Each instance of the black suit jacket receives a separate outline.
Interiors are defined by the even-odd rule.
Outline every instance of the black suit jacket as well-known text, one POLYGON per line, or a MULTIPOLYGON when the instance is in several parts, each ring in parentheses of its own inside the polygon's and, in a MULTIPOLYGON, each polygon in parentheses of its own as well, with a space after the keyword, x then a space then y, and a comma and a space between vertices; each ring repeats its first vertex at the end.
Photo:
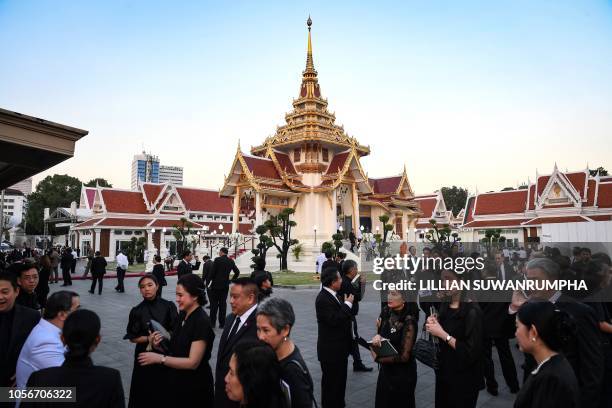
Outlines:
POLYGON ((192 273, 193 269, 192 270, 192 265, 183 260, 181 260, 181 261, 177 267, 177 274, 178 278, 189 273, 192 273))
POLYGON ((96 277, 104 275, 106 271, 107 262, 104 257, 100 256, 97 256, 92 259, 90 268, 91 270, 92 276, 96 277))
POLYGON ((233 271, 234 273, 232 280, 238 279, 240 272, 233 259, 226 256, 219 256, 214 260, 209 280, 212 282, 211 289, 216 290, 228 289, 230 280, 229 277, 230 272, 233 271))
POLYGON ((76 387, 76 403, 45 402, 41 403, 22 403, 23 408, 31 407, 35 408, 46 407, 61 407, 65 406, 91 408, 121 408, 125 407, 125 398, 119 371, 111 368, 93 365, 91 358, 84 361, 73 361, 67 360, 59 367, 51 367, 32 373, 27 383, 27 387, 76 387))
POLYGON ((317 350, 317 356, 319 361, 331 362, 340 361, 347 359, 352 344, 351 323, 353 318, 352 311, 345 303, 341 303, 335 299, 333 295, 324 289, 321 289, 316 299, 315 305, 318 327, 317 350))
POLYGON ((208 284, 210 280, 211 272, 212 274, 213 261, 209 259, 210 260, 205 261, 203 267, 202 277, 206 284, 208 284))
POLYGON ((355 285, 352 284, 350 279, 346 276, 342 276, 342 282, 340 291, 338 293, 339 297, 343 299, 345 294, 348 295, 353 294, 354 298, 352 310, 352 313, 355 317, 359 311, 359 303, 361 300, 362 293, 361 288, 361 283, 359 279, 356 281, 355 285))
POLYGON ((257 340, 256 316, 257 310, 256 308, 249 316, 247 320, 233 336, 229 339, 227 338, 237 316, 232 313, 228 315, 221 338, 219 342, 217 354, 217 360, 215 372, 215 407, 233 407, 239 405, 236 403, 232 403, 227 397, 225 393, 225 385, 224 378, 229 369, 229 362, 235 346, 240 342, 257 340))
POLYGON ((5 387, 11 385, 10 378, 16 374, 16 366, 18 358, 24 343, 32 330, 38 323, 41 317, 40 313, 33 309, 17 304, 14 305, 14 314, 9 342, 4 361, 0 361, 0 386, 5 387))

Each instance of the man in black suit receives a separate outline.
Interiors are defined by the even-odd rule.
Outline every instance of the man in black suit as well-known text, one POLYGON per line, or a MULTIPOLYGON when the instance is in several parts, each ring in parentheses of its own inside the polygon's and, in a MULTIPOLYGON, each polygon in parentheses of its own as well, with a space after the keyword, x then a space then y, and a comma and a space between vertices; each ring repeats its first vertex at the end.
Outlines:
POLYGON ((321 267, 321 271, 329 267, 335 267, 337 270, 337 264, 333 257, 333 254, 331 250, 326 250, 325 253, 326 260, 323 263, 321 267))
POLYGON ((219 342, 215 375, 215 408, 237 408, 239 404, 228 399, 225 390, 225 383, 224 379, 229 369, 229 362, 235 346, 240 342, 247 341, 257 340, 256 313, 257 309, 258 289, 256 283, 250 278, 243 277, 236 279, 232 282, 230 293, 230 304, 232 312, 228 317, 228 323, 225 327, 219 342))
POLYGON ((495 255, 496 271, 496 275, 497 279, 502 280, 511 280, 515 278, 515 273, 514 269, 506 259, 503 254, 503 252, 497 252, 495 255))
POLYGON ((373 368, 365 366, 361 359, 358 342, 358 328, 356 318, 359 311, 359 302, 361 301, 365 288, 365 281, 364 276, 359 275, 357 263, 353 260, 345 260, 342 265, 342 279, 341 288, 338 293, 341 297, 344 295, 354 295, 354 300, 352 303, 352 308, 353 320, 352 324, 354 337, 352 341, 351 354, 353 358, 353 371, 360 372, 368 372, 373 371, 373 368))
POLYGON ((351 326, 353 319, 352 311, 354 298, 353 294, 345 294, 342 300, 336 295, 341 288, 342 280, 335 266, 322 270, 321 279, 322 288, 317 297, 315 304, 318 327, 317 356, 320 362, 322 374, 321 383, 321 396, 322 408, 343 408, 345 404, 345 392, 346 388, 348 356, 352 346, 351 326))
POLYGON ((177 277, 179 278, 187 274, 192 273, 193 269, 191 263, 192 258, 192 254, 191 251, 187 250, 183 252, 181 261, 177 267, 177 277))
POLYGON ((32 329, 37 325, 40 319, 40 313, 35 310, 20 305, 15 302, 19 292, 16 277, 13 271, 8 270, 0 272, 0 387, 9 387, 15 385, 15 377, 17 360, 23 346, 32 329))
MULTIPOLYGON (((210 256, 206 255, 202 258, 203 265, 202 268, 202 278, 204 281, 208 298, 211 299, 210 288, 209 290, 208 286, 210 282, 210 276, 212 272, 213 261, 211 260, 210 256)), ((210 309, 210 304, 209 303, 206 307, 210 309)))
POLYGON ((91 262, 90 267, 92 278, 92 283, 90 288, 89 293, 93 294, 95 290, 97 283, 98 285, 98 294, 101 295, 102 293, 104 276, 106 273, 107 262, 105 258, 101 255, 100 251, 96 251, 94 256, 91 262))
MULTIPOLYGON (((594 310, 585 304, 580 303, 558 291, 552 290, 534 290, 527 300, 515 292, 509 311, 513 312, 517 311, 521 304, 527 301, 551 301, 559 310, 564 311, 572 318, 576 326, 575 335, 571 337, 563 344, 561 351, 572 367, 578 381, 580 392, 581 407, 594 407, 598 406, 604 370, 604 354, 601 336, 594 310)), ((560 278, 560 269, 558 264, 547 258, 533 258, 526 265, 526 277, 531 280, 542 281, 554 281, 560 278)), ((524 367, 525 371, 525 381, 537 364, 530 355, 526 355, 524 367)))
POLYGON ((216 324, 217 310, 219 313, 219 327, 223 328, 225 323, 226 313, 226 304, 230 280, 229 276, 231 271, 235 272, 231 281, 235 281, 239 276, 240 272, 233 259, 228 257, 228 249, 224 247, 219 250, 219 256, 214 260, 211 273, 210 274, 208 287, 210 292, 211 310, 210 317, 213 328, 216 324))

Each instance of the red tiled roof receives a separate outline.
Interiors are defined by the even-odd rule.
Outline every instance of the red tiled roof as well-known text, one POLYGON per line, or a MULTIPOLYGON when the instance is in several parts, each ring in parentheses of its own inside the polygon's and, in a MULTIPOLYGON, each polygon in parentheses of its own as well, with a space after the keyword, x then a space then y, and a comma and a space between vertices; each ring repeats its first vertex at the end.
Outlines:
POLYGON ((76 225, 75 227, 84 227, 91 226, 102 219, 98 218, 94 218, 96 219, 89 219, 81 223, 76 225))
POLYGON ((92 209, 95 196, 96 190, 95 188, 86 188, 85 191, 87 202, 90 209, 91 207, 92 209))
POLYGON ((535 184, 529 186, 529 198, 528 209, 530 210, 534 210, 535 208, 535 184))
POLYGON ((597 203, 596 203, 599 208, 612 208, 612 183, 600 183, 598 191, 597 203))
POLYGON ((163 184, 152 184, 147 183, 143 184, 143 189, 145 197, 145 198, 149 204, 150 205, 154 203, 158 197, 165 185, 163 184))
POLYGON ((244 160, 247 166, 251 172, 255 177, 260 177, 274 179, 281 179, 271 159, 266 159, 258 157, 243 155, 244 160))
MULTIPOLYGON (((173 225, 181 225, 181 220, 179 219, 156 219, 150 226, 150 227, 159 228, 170 228, 175 226, 173 225)), ((192 220, 188 220, 192 225, 192 230, 193 228, 197 229, 201 229, 203 224, 192 220)))
POLYGON ((199 189, 195 189, 183 187, 175 187, 187 210, 192 211, 228 213, 232 213, 232 198, 221 197, 217 191, 212 191, 199 189))
POLYGON ((559 217, 540 217, 532 219, 522 225, 528 226, 546 224, 558 223, 581 222, 587 222, 587 220, 582 217, 578 216, 563 216, 559 217))
POLYGON ((550 178, 550 176, 540 176, 537 180, 536 182, 538 187, 537 192, 538 196, 540 196, 545 188, 550 178))
POLYGON ((596 187, 597 184, 595 180, 591 179, 588 180, 587 195, 587 199, 586 206, 593 206, 595 197, 596 187))
POLYGON ((414 199, 421 209, 423 213, 422 218, 431 218, 435 209, 437 202, 437 196, 432 196, 434 197, 423 199, 416 197, 414 199))
POLYGON ((376 179, 372 178, 369 179, 370 184, 375 194, 391 194, 396 192, 399 187, 399 184, 403 176, 394 176, 392 177, 380 178, 376 179))
POLYGON ((612 214, 607 214, 609 215, 591 215, 587 217, 591 219, 592 219, 595 221, 611 221, 612 219, 612 214))
POLYGON ((505 214, 516 213, 521 213, 525 211, 525 207, 527 195, 527 189, 517 190, 484 194, 480 194, 476 202, 475 215, 505 214))
POLYGON ((467 202, 466 206, 464 219, 464 223, 468 223, 473 220, 472 213, 473 205, 475 198, 476 197, 470 197, 467 202))
POLYGON ((581 198, 584 198, 584 191, 586 180, 586 172, 575 172, 573 173, 564 173, 564 174, 579 194, 581 198))
POLYGON ((326 172, 326 174, 334 174, 340 172, 343 168, 345 164, 350 152, 346 151, 348 152, 337 153, 339 154, 334 155, 326 172))
POLYGON ((522 222, 528 221, 528 219, 506 219, 504 220, 478 220, 469 222, 463 225, 464 228, 485 227, 520 227, 522 222))
POLYGON ((148 212, 141 192, 127 191, 108 189, 101 190, 103 199, 108 212, 127 213, 147 214, 148 212))
POLYGON ((274 151, 274 154, 279 164, 280 168, 289 174, 296 175, 297 173, 291 161, 289 156, 285 153, 276 151, 274 151))
POLYGON ((116 218, 106 218, 96 226, 116 226, 137 227, 145 227, 152 219, 138 219, 116 218))

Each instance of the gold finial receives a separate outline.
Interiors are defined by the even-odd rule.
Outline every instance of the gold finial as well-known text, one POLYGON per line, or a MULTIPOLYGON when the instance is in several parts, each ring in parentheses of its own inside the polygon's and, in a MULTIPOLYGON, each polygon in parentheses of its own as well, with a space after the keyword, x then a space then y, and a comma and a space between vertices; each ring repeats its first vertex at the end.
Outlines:
POLYGON ((311 31, 312 21, 309 15, 307 22, 308 30, 308 41, 307 56, 306 71, 314 71, 314 66, 312 54, 312 50, 311 31))

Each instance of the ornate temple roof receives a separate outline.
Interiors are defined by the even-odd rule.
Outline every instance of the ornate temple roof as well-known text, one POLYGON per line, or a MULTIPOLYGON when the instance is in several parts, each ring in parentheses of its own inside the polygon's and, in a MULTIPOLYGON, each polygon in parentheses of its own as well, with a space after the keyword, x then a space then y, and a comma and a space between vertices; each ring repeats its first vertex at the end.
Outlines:
POLYGON ((356 139, 346 134, 343 127, 335 123, 335 115, 327 110, 328 103, 326 99, 322 98, 317 73, 314 66, 312 48, 311 31, 312 21, 309 17, 307 22, 308 30, 308 40, 306 64, 303 74, 298 98, 293 100, 293 110, 285 115, 286 124, 277 128, 275 135, 267 138, 261 145, 252 147, 251 154, 263 156, 269 147, 279 147, 314 141, 336 146, 340 148, 354 147, 360 156, 366 155, 370 153, 369 147, 361 145, 356 139))

